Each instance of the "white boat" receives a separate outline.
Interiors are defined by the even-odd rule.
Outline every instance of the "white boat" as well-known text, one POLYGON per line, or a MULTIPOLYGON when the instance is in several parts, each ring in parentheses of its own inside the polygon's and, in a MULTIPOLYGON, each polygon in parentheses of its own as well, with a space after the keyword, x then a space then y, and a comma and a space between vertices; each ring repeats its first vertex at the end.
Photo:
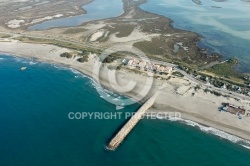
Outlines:
POLYGON ((125 107, 121 106, 117 105, 116 108, 116 110, 120 110, 124 108, 125 107))
POLYGON ((27 69, 27 67, 21 67, 21 71, 23 71, 27 69))

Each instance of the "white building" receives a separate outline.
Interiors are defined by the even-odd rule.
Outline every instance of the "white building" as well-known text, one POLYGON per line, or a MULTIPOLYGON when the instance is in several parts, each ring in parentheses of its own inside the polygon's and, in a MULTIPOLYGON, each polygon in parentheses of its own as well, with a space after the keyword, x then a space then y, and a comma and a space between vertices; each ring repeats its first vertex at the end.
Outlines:
POLYGON ((171 67, 165 67, 165 72, 167 73, 171 73, 173 70, 173 68, 171 67))
POLYGON ((143 61, 142 60, 139 64, 139 66, 142 70, 143 69, 146 67, 147 63, 143 61))

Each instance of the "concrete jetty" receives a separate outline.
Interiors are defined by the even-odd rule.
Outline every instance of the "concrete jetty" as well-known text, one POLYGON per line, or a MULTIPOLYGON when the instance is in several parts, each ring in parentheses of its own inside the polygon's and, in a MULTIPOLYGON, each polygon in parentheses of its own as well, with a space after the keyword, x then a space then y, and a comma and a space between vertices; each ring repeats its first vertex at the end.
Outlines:
POLYGON ((144 103, 140 108, 122 128, 115 136, 110 142, 107 147, 107 149, 111 150, 115 150, 122 142, 131 131, 141 119, 147 110, 154 104, 155 100, 159 93, 160 92, 156 92, 153 96, 144 103))

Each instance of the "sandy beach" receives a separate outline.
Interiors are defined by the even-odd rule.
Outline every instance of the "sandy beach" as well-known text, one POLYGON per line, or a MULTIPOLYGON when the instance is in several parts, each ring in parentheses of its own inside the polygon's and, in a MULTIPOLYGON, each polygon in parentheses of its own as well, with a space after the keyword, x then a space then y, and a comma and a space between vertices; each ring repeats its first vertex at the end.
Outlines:
MULTIPOLYGON (((193 88, 197 85, 186 78, 171 77, 173 78, 166 80, 155 79, 148 97, 155 93, 164 84, 165 88, 161 90, 152 108, 148 112, 180 112, 183 119, 187 119, 208 126, 215 128, 240 137, 245 139, 250 140, 250 117, 243 116, 243 119, 239 119, 236 115, 224 112, 220 112, 218 108, 220 107, 223 102, 228 103, 226 102, 239 106, 243 106, 246 110, 250 110, 250 101, 241 99, 238 101, 232 98, 219 97, 209 93, 206 93, 202 90, 196 90, 193 88)), ((95 54, 89 55, 89 61, 85 63, 81 63, 77 61, 77 57, 70 59, 60 57, 60 54, 66 52, 70 52, 71 50, 65 48, 61 48, 53 45, 24 43, 10 39, 0 39, 0 52, 25 58, 35 58, 40 61, 51 63, 59 63, 77 70, 88 76, 93 77, 93 69, 96 58, 95 54)), ((131 80, 134 80, 137 84, 136 88, 132 91, 124 94, 125 95, 138 100, 137 95, 145 85, 145 81, 148 77, 135 73, 121 70, 117 72, 117 82, 121 83, 125 85, 131 80)), ((112 85, 113 83, 108 80, 107 79, 108 66, 104 66, 99 76, 101 84, 111 90, 113 90, 112 85)))

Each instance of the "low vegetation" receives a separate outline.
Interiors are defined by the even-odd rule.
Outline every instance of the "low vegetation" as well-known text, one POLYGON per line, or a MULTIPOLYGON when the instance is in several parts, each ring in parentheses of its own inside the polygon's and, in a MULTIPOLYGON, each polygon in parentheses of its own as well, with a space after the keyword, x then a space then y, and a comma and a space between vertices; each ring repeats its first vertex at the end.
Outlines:
MULTIPOLYGON (((210 92, 210 93, 215 95, 216 96, 223 96, 222 93, 216 91, 212 91, 208 89, 204 89, 205 94, 206 93, 210 92)), ((224 97, 229 97, 226 95, 224 95, 224 97)))
POLYGON ((74 56, 73 55, 67 52, 60 54, 61 57, 64 57, 70 59, 74 56))
POLYGON ((112 34, 116 33, 116 36, 120 38, 122 37, 126 37, 130 35, 133 31, 135 27, 135 25, 127 24, 123 24, 122 23, 118 24, 112 25, 112 28, 111 26, 107 26, 103 28, 106 29, 112 34))
POLYGON ((88 62, 88 56, 83 56, 79 58, 76 60, 82 63, 87 62, 88 62))
POLYGON ((81 50, 82 51, 78 52, 78 57, 81 57, 76 60, 80 62, 82 63, 87 62, 88 62, 88 58, 89 56, 87 55, 91 54, 91 52, 87 50, 83 50, 85 49, 81 50))
POLYGON ((14 38, 17 40, 28 43, 35 43, 46 44, 50 44, 55 45, 61 47, 72 49, 80 51, 83 50, 90 52, 99 54, 101 51, 102 50, 87 47, 83 45, 77 44, 75 44, 69 41, 67 42, 68 41, 63 41, 55 39, 45 39, 41 38, 25 37, 16 37, 18 38, 14 38))
POLYGON ((105 58, 104 61, 102 58, 103 63, 111 63, 118 59, 123 59, 124 57, 124 55, 120 53, 114 53, 110 55, 105 58))
POLYGON ((121 23, 119 24, 114 24, 111 26, 106 26, 101 29, 104 29, 105 31, 105 35, 104 35, 97 40, 100 42, 107 42, 109 40, 109 36, 113 34, 117 35, 115 36, 119 38, 130 36, 133 31, 135 27, 135 25, 125 24, 121 23))
MULTIPOLYGON (((162 55, 166 54, 166 50, 169 48, 164 48, 163 47, 163 43, 165 43, 165 37, 160 37, 162 38, 153 38, 152 41, 141 41, 134 44, 135 47, 143 51, 144 53, 154 55, 162 55), (158 47, 161 46, 162 46, 162 47, 158 47)), ((166 43, 165 46, 166 47, 166 43)))
POLYGON ((0 38, 7 38, 11 37, 11 35, 5 34, 1 34, 0 32, 0 38))
POLYGON ((178 77, 183 77, 185 76, 181 73, 177 71, 176 71, 171 74, 178 77))
POLYGON ((206 70, 209 72, 211 72, 219 76, 227 78, 242 78, 243 75, 233 69, 234 66, 238 64, 238 60, 234 58, 232 58, 227 61, 223 63, 218 64, 206 70))
POLYGON ((84 28, 70 28, 66 30, 62 33, 65 34, 74 34, 84 32, 88 30, 84 28))
MULTIPOLYGON (((78 54, 79 58, 78 57, 77 61, 82 63, 87 62, 88 62, 88 55, 81 53, 78 54)), ((70 59, 74 57, 73 56, 71 53, 66 52, 61 54, 60 55, 60 56, 66 58, 70 59)))

